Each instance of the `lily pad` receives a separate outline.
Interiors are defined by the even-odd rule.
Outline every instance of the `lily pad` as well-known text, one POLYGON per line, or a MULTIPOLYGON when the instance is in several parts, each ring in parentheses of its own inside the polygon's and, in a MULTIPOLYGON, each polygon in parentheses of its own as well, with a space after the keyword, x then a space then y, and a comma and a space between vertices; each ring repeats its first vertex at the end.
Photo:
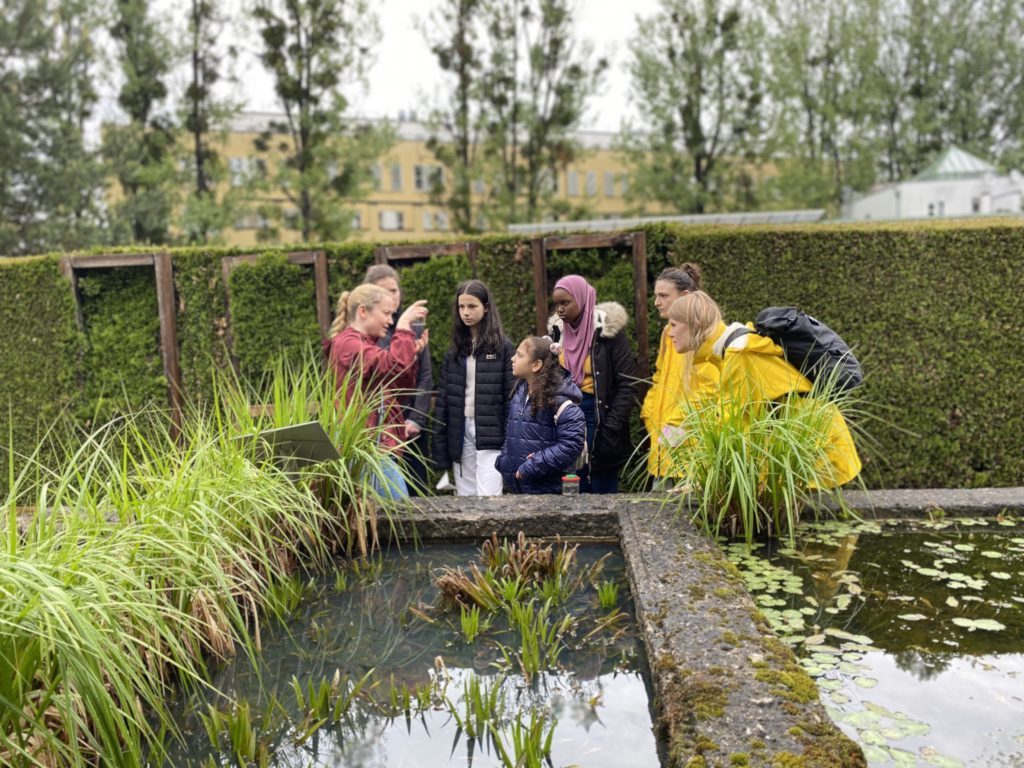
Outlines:
POLYGON ((956 597, 951 596, 946 598, 946 605, 953 608, 957 608, 959 606, 959 602, 956 597))
POLYGON ((999 571, 995 571, 988 574, 994 578, 997 578, 1003 580, 1008 580, 1011 578, 1011 574, 1004 572, 999 571))
POLYGON ((858 676, 853 679, 853 682, 858 686, 862 688, 875 688, 878 684, 878 680, 865 676, 858 676))
POLYGON ((901 619, 907 621, 917 621, 926 620, 928 617, 922 614, 916 613, 911 613, 907 614, 902 614, 897 617, 901 619))
POLYGON ((1001 559, 1005 556, 1001 553, 996 551, 987 550, 980 553, 980 554, 985 557, 993 559, 1001 559))
POLYGON ((952 620, 955 625, 966 628, 970 631, 974 631, 979 629, 989 631, 1001 631, 1006 629, 1005 625, 993 619, 971 619, 963 617, 956 617, 952 620))

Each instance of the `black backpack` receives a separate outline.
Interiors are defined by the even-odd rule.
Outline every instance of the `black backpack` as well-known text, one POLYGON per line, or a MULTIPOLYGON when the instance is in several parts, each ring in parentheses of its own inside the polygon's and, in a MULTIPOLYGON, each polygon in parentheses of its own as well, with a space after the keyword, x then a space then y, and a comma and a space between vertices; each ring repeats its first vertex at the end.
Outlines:
MULTIPOLYGON (((822 379, 833 382, 836 392, 847 392, 863 383, 863 374, 860 364, 850 348, 839 335, 823 323, 795 307, 770 307, 761 311, 757 316, 754 323, 756 333, 771 339, 782 347, 785 359, 812 382, 822 379)), ((749 329, 737 329, 726 340, 725 348, 737 337, 750 332, 749 329)))

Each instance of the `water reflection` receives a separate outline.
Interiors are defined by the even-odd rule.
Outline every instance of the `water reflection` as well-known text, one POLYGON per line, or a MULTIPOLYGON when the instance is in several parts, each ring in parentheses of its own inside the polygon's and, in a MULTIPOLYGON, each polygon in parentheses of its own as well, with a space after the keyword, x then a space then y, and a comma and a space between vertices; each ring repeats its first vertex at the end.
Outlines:
POLYGON ((759 547, 753 554, 740 545, 726 546, 727 555, 743 572, 744 580, 772 628, 794 648, 807 672, 816 679, 831 716, 861 745, 870 765, 1024 766, 1024 544, 1024 535, 1017 520, 1002 518, 991 520, 966 519, 929 522, 835 522, 802 526, 794 548, 759 547))
MULTIPOLYGON (((659 766, 644 676, 645 659, 629 617, 622 632, 594 634, 594 640, 582 641, 599 612, 592 587, 571 597, 564 609, 581 618, 576 638, 567 638, 558 671, 539 674, 530 685, 509 666, 498 644, 515 645, 518 636, 501 620, 473 645, 461 640, 458 614, 439 612, 433 575, 444 566, 463 565, 479 551, 472 545, 429 546, 419 551, 390 552, 363 572, 319 577, 307 589, 312 596, 301 604, 286 626, 266 626, 255 668, 242 657, 217 669, 212 680, 220 693, 181 703, 179 719, 187 744, 171 746, 167 765, 232 765, 229 749, 211 747, 206 722, 211 704, 226 711, 245 701, 271 766, 466 766, 470 768, 503 765, 492 737, 470 738, 452 713, 464 713, 467 680, 476 679, 485 690, 495 689, 500 715, 493 719, 498 738, 508 741, 513 723, 543 716, 546 729, 554 722, 551 758, 555 765, 620 766, 624 748, 635 766, 659 766), (346 688, 366 675, 365 692, 337 723, 310 720, 294 689, 330 681, 337 669, 346 688), (401 690, 412 698, 403 702, 401 690)), ((590 545, 579 549, 578 562, 584 568, 607 556, 602 578, 625 583, 622 554, 610 547, 590 545)), ((633 607, 627 588, 620 589, 619 607, 631 618, 633 607)))

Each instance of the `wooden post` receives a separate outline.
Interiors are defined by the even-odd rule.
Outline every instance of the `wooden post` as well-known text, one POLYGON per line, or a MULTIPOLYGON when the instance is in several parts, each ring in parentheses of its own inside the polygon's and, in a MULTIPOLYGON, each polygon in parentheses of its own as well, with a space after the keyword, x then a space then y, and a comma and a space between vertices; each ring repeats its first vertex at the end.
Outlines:
POLYGON ((543 335, 547 333, 548 304, 547 289, 547 273, 545 240, 541 238, 536 238, 531 241, 533 263, 535 306, 536 330, 538 335, 543 335))
POLYGON ((322 338, 326 338, 332 321, 329 288, 327 259, 325 251, 316 251, 313 260, 318 323, 320 324, 322 338))
POLYGON ((477 261, 479 254, 479 242, 468 242, 466 245, 466 255, 471 267, 471 275, 475 280, 477 277, 477 261))
POLYGON ((646 379, 650 377, 650 353, 648 335, 648 296, 646 246, 646 236, 644 231, 632 232, 632 258, 633 262, 635 291, 634 302, 638 342, 638 360, 641 376, 646 379))
POLYGON ((176 307, 173 277, 173 264, 170 254, 164 252, 156 255, 154 261, 160 330, 161 352, 163 363, 164 374, 168 382, 168 395, 172 424, 172 434, 175 439, 180 435, 182 420, 182 410, 183 398, 176 327, 176 307))

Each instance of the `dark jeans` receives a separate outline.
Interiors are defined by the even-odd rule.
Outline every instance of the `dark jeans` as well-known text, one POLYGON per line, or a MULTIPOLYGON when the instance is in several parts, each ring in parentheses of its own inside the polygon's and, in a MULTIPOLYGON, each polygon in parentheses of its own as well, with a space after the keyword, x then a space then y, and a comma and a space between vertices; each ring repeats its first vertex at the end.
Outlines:
MULTIPOLYGON (((587 471, 581 475, 581 493, 609 494, 618 492, 619 482, 619 473, 617 469, 599 470, 594 472, 589 466, 587 471)), ((591 460, 593 459, 593 452, 596 418, 596 397, 592 394, 584 393, 580 406, 585 416, 587 432, 586 440, 591 460)))
POLYGON ((409 495, 414 496, 423 495, 427 485, 427 469, 423 458, 429 457, 429 441, 430 433, 424 429, 406 448, 401 457, 401 463, 403 472, 408 481, 409 495))

